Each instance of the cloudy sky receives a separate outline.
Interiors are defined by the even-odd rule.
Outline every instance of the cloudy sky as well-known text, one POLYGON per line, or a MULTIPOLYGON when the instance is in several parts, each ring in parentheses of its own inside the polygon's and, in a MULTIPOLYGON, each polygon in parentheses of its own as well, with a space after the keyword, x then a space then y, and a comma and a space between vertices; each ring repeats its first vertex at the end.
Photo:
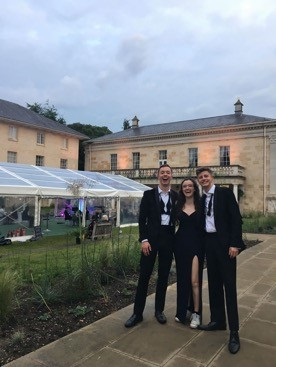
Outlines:
POLYGON ((222 115, 233 113, 235 101, 240 98, 244 105, 243 109, 246 114, 276 118, 276 0, 55 0, 0 0, 0 98, 25 106, 37 102, 43 104, 48 100, 68 124, 76 122, 107 127, 113 132, 121 131, 124 119, 130 120, 136 115, 140 121, 139 125, 144 125, 222 115))

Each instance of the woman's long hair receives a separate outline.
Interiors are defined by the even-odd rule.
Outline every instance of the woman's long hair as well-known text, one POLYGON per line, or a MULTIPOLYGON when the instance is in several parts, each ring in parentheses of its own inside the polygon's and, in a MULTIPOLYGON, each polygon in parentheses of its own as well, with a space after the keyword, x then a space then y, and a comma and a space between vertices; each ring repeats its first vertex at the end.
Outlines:
POLYGON ((188 177, 183 180, 180 185, 180 188, 178 193, 178 197, 176 205, 176 212, 177 216, 180 214, 183 209, 186 199, 184 194, 182 190, 183 183, 186 181, 190 181, 193 183, 194 189, 194 195, 193 195, 195 210, 198 212, 200 212, 202 208, 201 207, 200 196, 200 192, 198 184, 194 178, 190 177, 188 177))

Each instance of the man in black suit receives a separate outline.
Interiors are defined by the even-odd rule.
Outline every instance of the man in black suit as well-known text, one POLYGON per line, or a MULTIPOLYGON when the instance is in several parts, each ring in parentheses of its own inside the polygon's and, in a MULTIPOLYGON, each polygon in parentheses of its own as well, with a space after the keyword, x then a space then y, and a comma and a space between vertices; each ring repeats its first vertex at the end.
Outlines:
POLYGON ((205 218, 205 237, 204 235, 206 253, 209 297, 211 320, 207 325, 201 325, 197 328, 205 331, 226 330, 226 324, 225 301, 229 327, 230 331, 230 337, 228 347, 229 351, 234 354, 238 352, 240 348, 239 332, 239 323, 237 299, 236 272, 236 258, 241 251, 245 249, 245 245, 242 239, 242 219, 236 199, 231 189, 224 187, 219 187, 214 185, 214 178, 213 171, 209 168, 203 167, 197 169, 196 173, 198 181, 203 190, 202 203, 204 208, 205 218))
POLYGON ((157 174, 159 183, 158 187, 145 191, 140 205, 139 216, 139 240, 141 245, 140 271, 135 299, 133 314, 125 323, 125 327, 129 328, 134 326, 143 320, 143 312, 145 307, 149 281, 158 255, 158 275, 155 298, 155 316, 158 322, 162 324, 166 323, 167 319, 164 313, 165 300, 169 274, 171 267, 173 256, 174 223, 173 216, 173 210, 177 197, 177 192, 170 190, 172 177, 172 169, 167 163, 159 167, 157 174))

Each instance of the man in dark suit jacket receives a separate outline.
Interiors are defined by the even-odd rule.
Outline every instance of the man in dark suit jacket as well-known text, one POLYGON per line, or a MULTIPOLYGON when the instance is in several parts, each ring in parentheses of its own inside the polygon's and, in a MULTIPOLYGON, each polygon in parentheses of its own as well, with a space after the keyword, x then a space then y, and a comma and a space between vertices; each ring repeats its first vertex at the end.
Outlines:
POLYGON ((167 163, 159 167, 157 174, 159 183, 158 187, 145 191, 140 205, 139 218, 139 240, 141 244, 140 273, 136 293, 133 314, 125 323, 125 327, 129 328, 134 326, 143 320, 143 312, 145 307, 149 281, 158 255, 158 275, 155 298, 155 316, 159 323, 163 324, 167 321, 164 312, 165 300, 169 274, 171 267, 173 256, 174 223, 173 216, 173 210, 177 197, 177 192, 170 190, 172 175, 172 169, 167 163))
POLYGON ((226 329, 226 324, 225 301, 228 320, 230 331, 230 337, 228 347, 229 351, 234 354, 240 349, 239 330, 239 323, 237 299, 236 272, 236 258, 241 251, 245 249, 245 245, 242 239, 242 219, 236 199, 231 189, 224 187, 219 187, 214 185, 214 178, 213 171, 209 168, 203 167, 197 169, 197 179, 203 190, 202 203, 204 208, 205 232, 204 240, 206 253, 209 297, 211 320, 207 325, 200 325, 198 328, 202 330, 210 331, 226 329))

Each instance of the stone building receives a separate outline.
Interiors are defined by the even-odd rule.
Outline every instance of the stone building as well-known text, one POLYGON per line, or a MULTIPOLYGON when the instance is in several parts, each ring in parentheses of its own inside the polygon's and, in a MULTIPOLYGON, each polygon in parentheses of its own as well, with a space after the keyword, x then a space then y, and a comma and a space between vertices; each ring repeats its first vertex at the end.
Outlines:
POLYGON ((151 187, 157 185, 156 170, 159 165, 166 163, 172 167, 174 177, 172 187, 177 190, 181 181, 188 176, 196 176, 196 166, 208 166, 215 170, 216 175, 215 184, 229 186, 233 191, 239 203, 242 212, 258 212, 262 213, 275 212, 276 200, 276 119, 248 115, 243 113, 243 105, 239 99, 234 105, 234 114, 144 126, 139 126, 139 121, 137 117, 132 118, 132 128, 83 142, 85 146, 85 169, 90 171, 109 172, 113 174, 119 174, 138 181, 151 187))
POLYGON ((0 99, 0 162, 6 162, 68 169, 78 169, 79 147, 79 141, 88 139, 90 138, 64 125, 36 113, 26 108, 14 103, 0 99))

